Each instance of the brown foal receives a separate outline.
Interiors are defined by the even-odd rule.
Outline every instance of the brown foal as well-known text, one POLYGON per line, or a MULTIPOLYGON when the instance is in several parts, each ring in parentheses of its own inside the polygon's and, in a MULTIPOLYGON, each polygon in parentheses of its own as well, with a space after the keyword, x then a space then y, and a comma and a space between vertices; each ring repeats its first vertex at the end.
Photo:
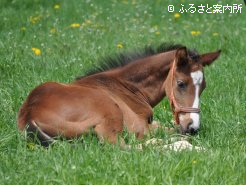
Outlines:
MULTIPOLYGON (((44 83, 32 90, 20 109, 18 116, 18 126, 20 130, 26 130, 30 133, 35 133, 43 145, 47 145, 52 141, 54 137, 61 136, 69 139, 77 137, 89 132, 92 128, 99 138, 107 141, 111 143, 116 143, 120 137, 124 127, 131 133, 135 133, 139 139, 149 132, 152 127, 153 107, 157 105, 165 96, 169 97, 177 125, 180 124, 182 133, 193 133, 199 129, 199 97, 205 87, 205 79, 203 73, 203 67, 210 64, 219 57, 220 51, 208 53, 201 55, 180 45, 165 46, 160 50, 142 54, 132 59, 122 57, 114 60, 119 60, 123 65, 82 77, 69 84, 50 82, 44 83)), ((120 144, 124 147, 124 141, 120 138, 120 144)))

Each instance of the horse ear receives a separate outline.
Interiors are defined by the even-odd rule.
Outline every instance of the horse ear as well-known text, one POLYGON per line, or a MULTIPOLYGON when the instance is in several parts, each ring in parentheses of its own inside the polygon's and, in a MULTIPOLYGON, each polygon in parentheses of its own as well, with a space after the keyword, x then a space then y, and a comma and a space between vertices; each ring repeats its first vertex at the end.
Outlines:
POLYGON ((200 60, 203 65, 204 66, 212 64, 216 59, 220 56, 221 50, 217 50, 219 51, 209 53, 203 54, 200 56, 200 60))
POLYGON ((186 47, 182 47, 182 48, 177 49, 175 57, 176 61, 177 67, 181 67, 185 66, 188 62, 188 54, 187 49, 186 47))

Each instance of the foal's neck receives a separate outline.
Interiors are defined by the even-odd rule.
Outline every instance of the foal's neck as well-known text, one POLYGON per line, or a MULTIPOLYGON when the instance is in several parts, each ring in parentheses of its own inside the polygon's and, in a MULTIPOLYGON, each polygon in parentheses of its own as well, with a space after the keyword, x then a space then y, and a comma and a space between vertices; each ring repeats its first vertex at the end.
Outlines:
POLYGON ((156 105, 162 100, 165 95, 164 83, 168 75, 171 64, 174 60, 175 50, 163 53, 162 53, 145 58, 132 63, 124 67, 117 75, 118 79, 127 86, 133 86, 137 88, 152 107, 156 105))

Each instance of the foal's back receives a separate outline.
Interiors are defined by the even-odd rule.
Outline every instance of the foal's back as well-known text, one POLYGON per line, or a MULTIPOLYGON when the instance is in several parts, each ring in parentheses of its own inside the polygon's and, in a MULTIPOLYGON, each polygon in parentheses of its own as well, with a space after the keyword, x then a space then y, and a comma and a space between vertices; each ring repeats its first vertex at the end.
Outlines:
POLYGON ((100 88, 94 86, 90 87, 89 85, 84 86, 80 86, 72 84, 64 84, 52 82, 48 82, 39 86, 32 91, 29 95, 27 99, 22 106, 19 113, 18 118, 18 126, 22 131, 30 121, 34 120, 39 127, 47 134, 52 137, 60 135, 70 138, 78 136, 88 131, 91 127, 95 127, 97 124, 101 123, 103 118, 107 116, 108 112, 115 112, 115 105, 106 92, 100 88))

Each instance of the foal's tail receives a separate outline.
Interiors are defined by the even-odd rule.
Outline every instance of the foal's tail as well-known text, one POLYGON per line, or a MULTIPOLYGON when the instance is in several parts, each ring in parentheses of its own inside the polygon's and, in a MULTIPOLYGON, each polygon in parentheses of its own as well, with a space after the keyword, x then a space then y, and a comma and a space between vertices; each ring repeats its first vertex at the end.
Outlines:
POLYGON ((41 145, 45 147, 47 147, 54 142, 54 139, 48 135, 43 131, 41 129, 36 123, 36 122, 32 120, 33 121, 29 121, 26 129, 27 133, 27 135, 33 139, 34 140, 38 139, 41 145))
POLYGON ((25 101, 19 111, 17 121, 18 128, 22 131, 24 131, 26 128, 27 134, 27 136, 31 137, 34 140, 38 139, 39 140, 41 145, 47 147, 55 140, 49 136, 44 132, 41 129, 36 123, 34 120, 32 120, 30 121, 28 108, 27 103, 27 101, 25 101))

